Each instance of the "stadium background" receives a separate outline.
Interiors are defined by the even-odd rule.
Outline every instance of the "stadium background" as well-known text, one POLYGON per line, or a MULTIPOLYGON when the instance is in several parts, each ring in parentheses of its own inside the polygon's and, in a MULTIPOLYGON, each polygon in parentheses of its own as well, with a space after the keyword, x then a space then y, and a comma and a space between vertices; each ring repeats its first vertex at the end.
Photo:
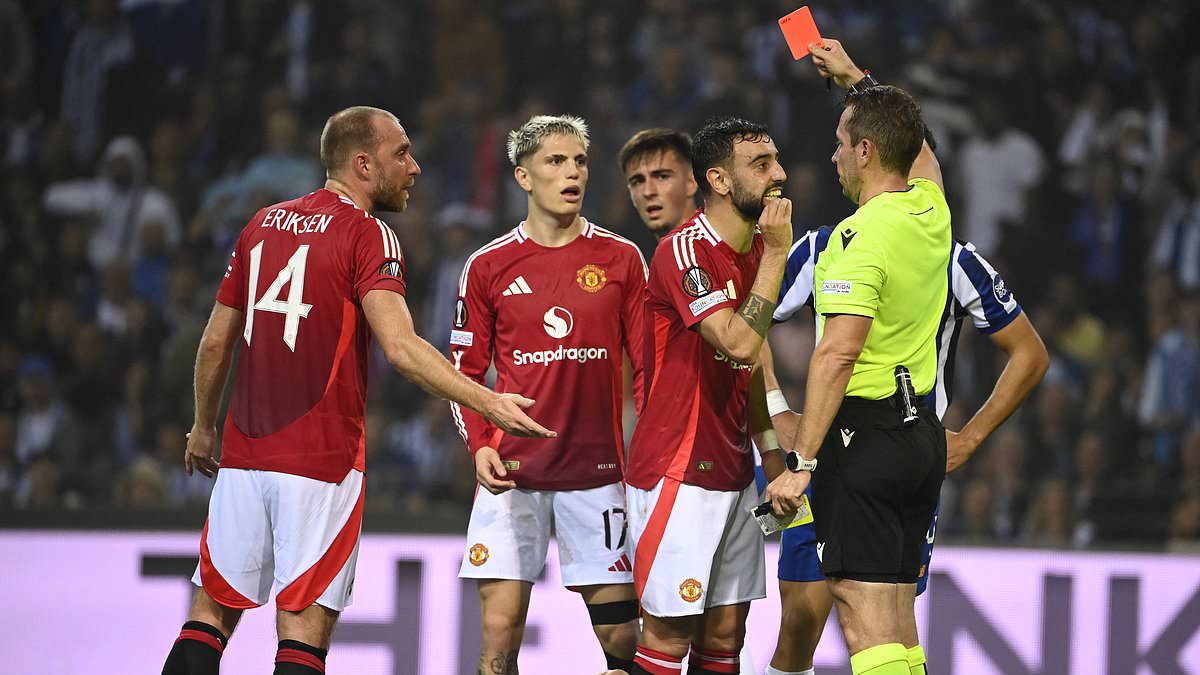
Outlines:
MULTIPOLYGON (((0 1, 0 569, 8 570, 5 595, 38 618, 0 618, 0 633, 44 637, 90 603, 142 615, 166 637, 131 643, 130 651, 163 653, 186 608, 186 595, 162 607, 120 606, 131 594, 74 594, 48 606, 38 596, 73 577, 145 576, 158 568, 144 556, 186 556, 202 520, 209 482, 183 475, 179 454, 191 416, 191 367, 195 348, 235 235, 257 208, 321 185, 316 139, 328 113, 350 104, 376 104, 399 114, 423 168, 408 212, 384 216, 397 230, 407 257, 410 305, 421 333, 445 348, 460 264, 473 249, 519 221, 526 204, 503 156, 504 133, 532 114, 568 112, 585 116, 593 134, 585 216, 651 248, 625 192, 615 153, 632 131, 652 125, 694 130, 710 115, 728 112, 769 123, 783 154, 798 234, 850 214, 829 162, 839 101, 805 62, 793 63, 774 22, 799 2, 511 0, 504 2, 348 0, 344 2, 151 0, 0 1), (92 538, 141 556, 90 569, 71 544, 92 538)), ((1200 7, 1185 0, 1143 2, 857 1, 812 7, 822 31, 843 41, 859 65, 916 93, 937 137, 958 237, 972 239, 1001 272, 1048 344, 1052 367, 1031 400, 946 485, 934 569, 1003 576, 1008 569, 1020 591, 1002 593, 1022 619, 1016 633, 1051 624, 1052 577, 1059 572, 1105 589, 1107 672, 1199 672, 1200 556, 1200 151, 1200 7), (1091 563, 1121 579, 1141 579, 1142 629, 1126 662, 1117 644, 1119 583, 1087 580, 1091 563), (1165 625, 1183 650, 1174 670, 1152 666, 1165 625)), ((474 477, 443 402, 431 400, 375 359, 369 411, 368 532, 463 533, 474 477)), ((958 350, 952 429, 985 397, 1004 359, 984 338, 967 329, 958 350)), ((771 331, 788 400, 800 405, 812 325, 800 320, 771 331)), ((963 630, 947 644, 972 643, 984 654, 976 667, 954 661, 954 672, 992 672, 1015 633, 963 630)), ((379 534, 381 562, 428 554, 431 540, 379 534)), ((1036 646, 1014 647, 1031 672, 1055 673, 1036 646)), ((986 585, 971 596, 985 616, 1007 612, 986 585)), ((20 663, 0 663, 0 673, 76 672, 20 663)), ((364 577, 357 595, 375 597, 364 577)))

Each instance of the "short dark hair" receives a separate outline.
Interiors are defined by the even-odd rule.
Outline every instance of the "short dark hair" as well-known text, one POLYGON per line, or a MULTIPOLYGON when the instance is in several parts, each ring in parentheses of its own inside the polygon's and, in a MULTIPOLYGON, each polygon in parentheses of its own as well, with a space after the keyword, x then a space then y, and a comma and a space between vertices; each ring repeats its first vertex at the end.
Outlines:
POLYGON ((376 117, 383 116, 399 123, 395 115, 383 109, 367 106, 354 106, 340 111, 330 116, 323 129, 320 141, 320 157, 323 165, 330 174, 344 168, 354 153, 361 151, 374 152, 382 140, 374 121, 376 117))
POLYGON ((703 195, 711 194, 711 188, 706 177, 707 170, 715 166, 723 166, 732 158, 734 145, 739 141, 758 142, 770 138, 767 126, 734 117, 726 116, 710 118, 694 137, 692 148, 692 168, 695 179, 703 195))
POLYGON ((653 128, 640 131, 630 138, 620 150, 618 158, 622 172, 627 171, 630 165, 647 157, 666 151, 674 152, 686 164, 690 164, 692 155, 692 140, 688 134, 667 128, 653 128))
POLYGON ((882 169, 907 177, 913 163, 920 152, 925 138, 926 128, 922 118, 921 108, 914 98, 902 89, 888 85, 879 85, 851 93, 846 97, 846 107, 854 109, 846 123, 846 130, 853 146, 865 139, 869 139, 878 147, 882 169))

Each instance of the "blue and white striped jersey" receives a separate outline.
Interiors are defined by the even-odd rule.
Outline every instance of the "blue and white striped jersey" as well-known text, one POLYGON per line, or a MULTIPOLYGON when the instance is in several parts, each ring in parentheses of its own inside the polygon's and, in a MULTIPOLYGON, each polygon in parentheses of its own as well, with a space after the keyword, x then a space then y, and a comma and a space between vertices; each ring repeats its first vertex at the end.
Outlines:
MULTIPOLYGON (((926 396, 926 403, 939 417, 943 416, 951 401, 954 372, 954 355, 964 319, 970 316, 976 328, 987 335, 1006 327, 1022 310, 1000 275, 976 250, 972 243, 954 240, 948 271, 949 278, 947 303, 936 339, 938 364, 934 389, 926 396)), ((788 320, 803 306, 813 307, 814 270, 817 260, 826 247, 833 228, 824 227, 806 234, 794 244, 790 251, 773 319, 776 323, 788 320)))

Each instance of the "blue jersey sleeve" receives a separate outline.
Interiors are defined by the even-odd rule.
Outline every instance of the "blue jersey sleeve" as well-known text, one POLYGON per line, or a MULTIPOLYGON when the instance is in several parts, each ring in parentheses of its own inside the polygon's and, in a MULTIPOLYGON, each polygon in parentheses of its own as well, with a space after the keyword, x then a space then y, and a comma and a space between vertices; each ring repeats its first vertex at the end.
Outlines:
POLYGON ((951 291, 954 295, 956 316, 960 318, 971 317, 976 328, 987 335, 1006 327, 1022 310, 1013 293, 1006 286, 1001 276, 970 242, 956 242, 952 256, 950 279, 951 291))
POLYGON ((832 230, 831 226, 808 232, 797 241, 790 250, 776 308, 773 316, 774 322, 782 322, 791 318, 801 307, 813 305, 814 270, 818 258, 825 248, 832 230))

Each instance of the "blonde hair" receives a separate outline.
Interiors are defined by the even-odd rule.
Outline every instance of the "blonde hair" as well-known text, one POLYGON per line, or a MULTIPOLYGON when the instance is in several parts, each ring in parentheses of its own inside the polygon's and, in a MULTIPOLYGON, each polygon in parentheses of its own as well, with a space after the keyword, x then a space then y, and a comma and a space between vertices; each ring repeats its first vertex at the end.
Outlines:
POLYGON ((519 165, 520 161, 538 150, 547 137, 554 135, 568 135, 578 138, 586 151, 589 145, 588 127, 585 121, 580 117, 568 115, 555 116, 539 115, 531 118, 517 129, 509 132, 507 140, 507 155, 510 162, 514 167, 519 165))

